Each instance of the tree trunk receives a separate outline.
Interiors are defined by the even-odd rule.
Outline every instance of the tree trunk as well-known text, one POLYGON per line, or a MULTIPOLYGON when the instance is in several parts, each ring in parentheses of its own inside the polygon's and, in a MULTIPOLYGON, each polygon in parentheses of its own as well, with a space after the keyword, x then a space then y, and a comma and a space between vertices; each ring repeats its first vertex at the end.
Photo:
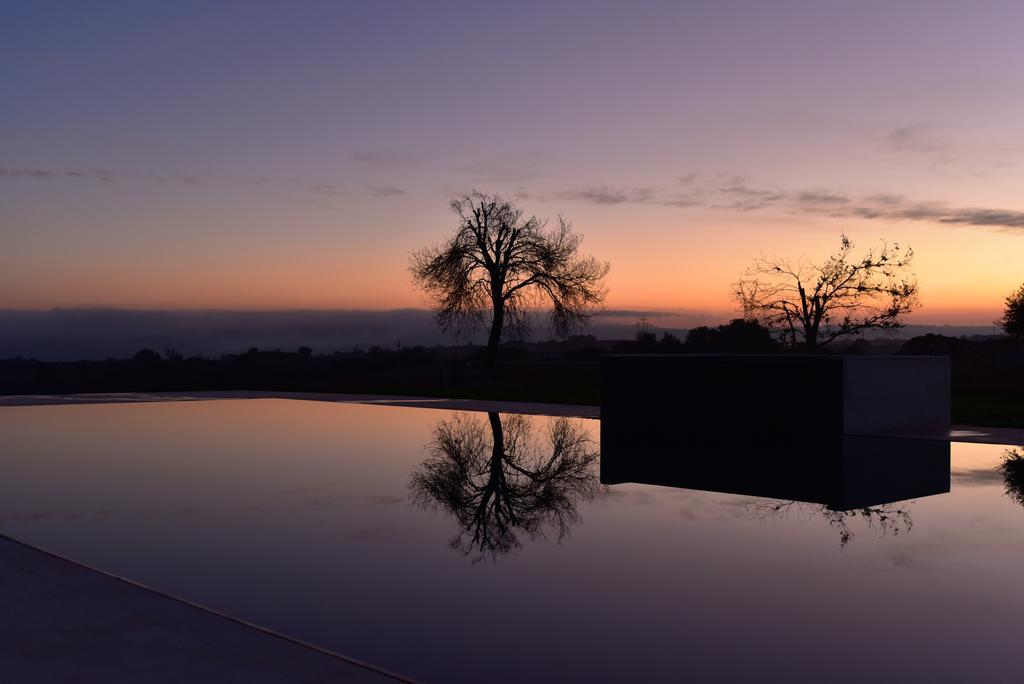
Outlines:
POLYGON ((485 357, 485 364, 488 368, 492 368, 496 364, 498 349, 503 329, 504 311, 504 302, 494 303, 493 310, 493 317, 488 339, 485 357))
POLYGON ((812 329, 805 330, 805 349, 807 353, 812 354, 816 353, 818 331, 812 328, 812 329))
POLYGON ((498 461, 500 466, 500 461, 504 456, 504 449, 505 451, 503 428, 500 418, 500 414, 496 412, 488 412, 488 418, 492 433, 492 471, 494 468, 494 461, 498 461))

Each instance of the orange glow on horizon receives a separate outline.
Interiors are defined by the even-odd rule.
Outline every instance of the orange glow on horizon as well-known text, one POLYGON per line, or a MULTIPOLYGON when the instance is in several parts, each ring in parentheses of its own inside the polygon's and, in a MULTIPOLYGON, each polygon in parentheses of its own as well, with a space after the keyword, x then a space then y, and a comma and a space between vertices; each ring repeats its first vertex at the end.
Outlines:
MULTIPOLYGON (((176 239, 180 220, 173 216, 144 214, 136 218, 152 236, 127 247, 102 233, 105 226, 82 219, 82 231, 60 243, 43 243, 31 233, 21 238, 39 257, 12 261, 0 270, 0 308, 33 309, 96 307, 151 309, 368 309, 425 308, 429 303, 412 285, 406 267, 410 251, 447 236, 453 222, 440 197, 417 199, 419 209, 402 208, 392 215, 354 210, 342 219, 319 210, 271 204, 261 214, 242 206, 214 206, 207 237, 192 241, 176 239), (234 236, 245 225, 246 237, 234 236)), ((1000 312, 1005 296, 1024 280, 1020 265, 1024 250, 1021 235, 985 229, 912 221, 876 221, 639 206, 522 202, 525 209, 548 217, 562 210, 584 236, 582 251, 610 262, 608 309, 698 311, 724 321, 736 315, 730 287, 758 255, 822 260, 836 249, 840 233, 846 231, 859 252, 877 244, 881 237, 912 245, 915 251, 914 271, 920 282, 923 308, 907 319, 915 322, 988 325, 1000 312)))

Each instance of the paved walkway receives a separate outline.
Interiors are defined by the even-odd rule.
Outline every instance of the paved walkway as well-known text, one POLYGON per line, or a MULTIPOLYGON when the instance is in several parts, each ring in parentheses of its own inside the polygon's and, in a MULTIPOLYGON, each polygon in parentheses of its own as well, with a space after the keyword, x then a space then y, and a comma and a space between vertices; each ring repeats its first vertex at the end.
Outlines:
POLYGON ((271 398, 384 405, 451 410, 480 411, 588 418, 600 418, 600 407, 588 405, 436 398, 407 396, 296 392, 232 391, 203 391, 195 392, 114 393, 55 395, 12 395, 0 396, 0 406, 72 405, 82 404, 176 401, 194 401, 224 399, 248 399, 271 398))
MULTIPOLYGON (((227 399, 272 398, 383 405, 453 410, 482 411, 600 419, 600 407, 587 405, 435 398, 403 396, 294 392, 229 391, 197 392, 121 393, 57 395, 16 395, 0 396, 0 406, 67 405, 84 404, 174 401, 193 401, 227 399)), ((955 442, 1024 445, 1024 429, 954 425, 947 438, 955 442)), ((922 438, 937 438, 933 435, 922 438)))
POLYGON ((1014 428, 981 427, 969 426, 958 426, 954 425, 950 433, 950 441, 959 442, 967 442, 1012 445, 1024 445, 1024 429, 1014 428))
POLYGON ((0 681, 24 683, 104 682, 159 683, 167 682, 324 683, 381 684, 406 680, 342 657, 220 615, 138 585, 74 563, 0 536, 0 681))

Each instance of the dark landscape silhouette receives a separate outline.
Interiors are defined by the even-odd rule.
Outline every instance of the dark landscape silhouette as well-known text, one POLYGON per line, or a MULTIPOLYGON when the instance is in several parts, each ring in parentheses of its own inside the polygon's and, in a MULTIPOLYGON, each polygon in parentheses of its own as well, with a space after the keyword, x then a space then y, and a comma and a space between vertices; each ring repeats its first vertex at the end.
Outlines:
MULTIPOLYGON (((463 339, 445 333, 437 328, 435 314, 426 308, 372 311, 325 310, 321 311, 290 310, 263 311, 90 309, 56 309, 41 311, 0 310, 0 359, 21 357, 45 361, 97 361, 129 358, 142 348, 150 348, 161 353, 173 348, 186 357, 216 358, 253 348, 288 351, 307 345, 317 355, 375 348, 392 351, 408 347, 474 346, 486 342, 486 331, 463 339)), ((909 338, 932 334, 955 338, 993 335, 994 326, 930 326, 910 324, 896 332, 868 334, 864 341, 870 348, 895 351, 909 338)), ((716 328, 723 313, 678 311, 659 314, 648 313, 647 332, 659 339, 666 333, 683 341, 691 329, 716 328)), ((638 321, 645 311, 609 309, 589 321, 583 334, 604 342, 634 340, 638 321)), ((540 343, 552 339, 541 314, 532 325, 533 332, 521 342, 540 343)))
MULTIPOLYGON (((307 345, 306 350, 251 349, 214 357, 183 355, 164 349, 137 350, 120 359, 72 361, 41 361, 28 358, 0 359, 0 394, 28 394, 234 390, 345 392, 502 399, 598 405, 601 401, 600 362, 607 354, 752 353, 781 353, 776 344, 748 323, 696 328, 682 335, 646 333, 631 340, 601 340, 585 335, 559 342, 505 343, 499 364, 485 372, 482 348, 471 346, 404 346, 401 350, 372 347, 355 351, 321 352, 307 345)), ((906 340, 869 340, 862 337, 844 345, 837 342, 827 348, 835 353, 937 355, 951 357, 954 423, 1024 427, 1024 398, 1018 389, 1024 385, 1024 344, 1008 336, 966 338, 929 334, 906 340)))
POLYGON ((918 307, 918 283, 910 270, 913 251, 888 242, 859 254, 844 234, 839 249, 822 261, 760 258, 733 289, 744 316, 725 324, 666 330, 650 325, 645 314, 636 311, 636 325, 596 328, 619 339, 576 333, 602 314, 608 265, 580 252, 581 236, 560 216, 554 229, 501 196, 475 192, 450 202, 459 224, 444 242, 414 252, 409 266, 415 283, 433 300, 434 312, 119 312, 110 310, 0 313, 0 371, 0 394, 232 390, 339 392, 465 397, 593 404, 601 402, 600 359, 609 354, 780 354, 803 352, 858 355, 877 354, 948 355, 952 360, 953 413, 955 422, 1024 426, 1024 400, 1017 389, 1024 383, 1024 353, 1020 334, 1021 290, 1007 296, 1005 315, 997 322, 1004 335, 951 336, 931 332, 903 340, 890 334, 905 327, 904 316, 918 307), (2 359, 4 346, 67 359, 62 362, 36 358, 30 353, 2 359), (75 348, 88 357, 103 349, 120 348, 120 357, 78 361, 75 348), (551 340, 528 336, 546 320, 551 340), (460 344, 440 344, 445 333, 464 337, 460 344), (292 343, 270 347, 254 343, 259 340, 292 343), (229 345, 249 339, 247 351, 229 345), (189 351, 197 347, 218 350, 212 354, 189 351), (370 339, 386 339, 385 344, 359 344, 370 339), (128 347, 135 339, 157 343, 128 347))

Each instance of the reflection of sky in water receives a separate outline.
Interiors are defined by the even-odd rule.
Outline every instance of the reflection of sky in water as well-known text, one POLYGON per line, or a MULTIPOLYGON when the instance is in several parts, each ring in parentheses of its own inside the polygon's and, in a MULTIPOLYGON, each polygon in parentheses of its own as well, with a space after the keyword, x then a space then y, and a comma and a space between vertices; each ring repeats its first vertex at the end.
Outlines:
MULTIPOLYGON (((412 504, 409 477, 424 462, 436 423, 453 415, 445 411, 271 400, 0 409, 0 444, 5 472, 0 482, 0 532, 358 658, 427 680, 696 679, 743 677, 826 679, 1002 680, 1017 659, 1017 628, 1024 617, 1024 593, 1017 588, 1024 563, 1024 510, 1005 494, 1000 466, 1003 446, 953 444, 951 492, 898 504, 912 516, 913 528, 891 535, 853 520, 853 539, 844 548, 829 521, 804 509, 769 517, 752 514, 765 499, 634 484, 614 485, 576 502, 579 521, 564 540, 523 538, 520 550, 476 564, 448 547, 457 524, 451 515, 412 504)), ((534 436, 546 435, 549 419, 532 418, 534 436)), ((598 423, 580 422, 596 441, 598 423)))

